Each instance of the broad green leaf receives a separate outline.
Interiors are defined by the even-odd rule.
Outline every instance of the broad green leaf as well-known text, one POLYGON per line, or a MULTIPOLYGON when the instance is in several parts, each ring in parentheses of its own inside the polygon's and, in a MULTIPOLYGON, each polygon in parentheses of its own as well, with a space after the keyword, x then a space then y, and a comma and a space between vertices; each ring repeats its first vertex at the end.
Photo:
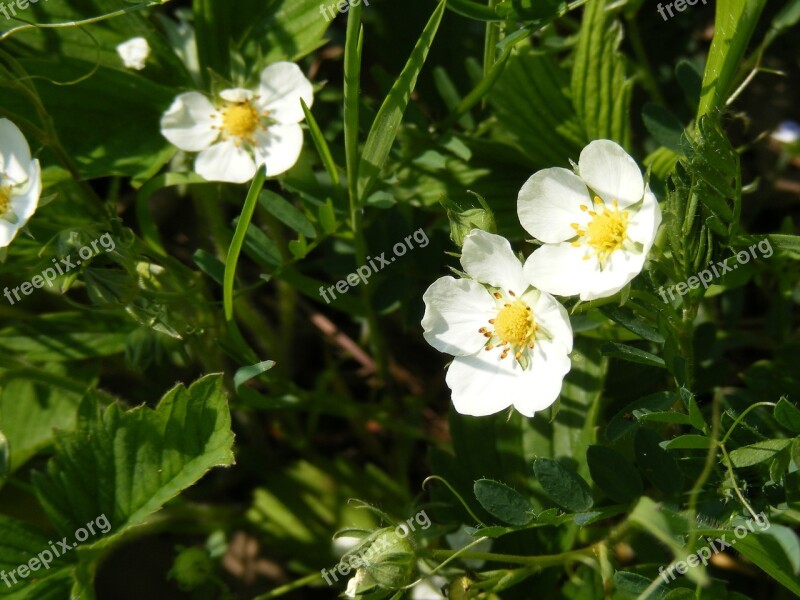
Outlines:
POLYGON ((784 398, 781 398, 774 409, 774 415, 776 420, 782 425, 791 431, 800 434, 800 409, 792 404, 784 398))
POLYGON ((69 375, 75 380, 79 380, 79 370, 75 368, 69 369, 57 363, 35 372, 17 371, 9 371, 0 376, 0 429, 5 433, 11 458, 10 471, 14 472, 40 451, 52 443, 54 428, 70 429, 73 425, 82 393, 67 389, 58 383, 69 375))
POLYGON ((630 146, 629 114, 633 80, 626 78, 624 57, 618 50, 622 37, 622 28, 612 11, 608 10, 609 3, 604 0, 589 0, 585 6, 572 74, 571 86, 573 102, 588 139, 611 139, 626 147, 630 146))
POLYGON ((711 113, 715 109, 722 108, 733 90, 735 79, 749 42, 767 0, 727 0, 723 2, 717 2, 714 25, 714 36, 706 64, 698 113, 698 118, 711 113))
POLYGON ((636 433, 634 440, 634 446, 636 461, 644 475, 651 484, 667 496, 675 496, 684 490, 684 477, 674 456, 660 446, 661 438, 656 431, 648 427, 642 427, 636 433))
POLYGON ((518 526, 523 526, 533 521, 533 508, 531 504, 525 497, 515 490, 500 482, 488 479, 482 479, 475 482, 473 489, 475 497, 484 509, 494 517, 508 524, 518 526))
POLYGON ((534 472, 545 493, 560 506, 572 512, 580 512, 585 511, 592 507, 593 502, 591 491, 585 480, 572 470, 554 460, 546 458, 539 458, 534 463, 534 472))
POLYGON ((643 487, 640 475, 627 458, 617 451, 607 446, 594 445, 589 447, 587 454, 587 460, 592 479, 597 486, 610 498, 616 502, 625 503, 629 502, 641 495, 643 487))
POLYGON ((752 466, 776 457, 780 452, 788 448, 792 444, 792 439, 771 439, 762 441, 731 451, 729 455, 733 466, 738 468, 752 466))
POLYGON ((358 199, 363 200, 380 173, 399 130, 402 118, 432 44, 445 10, 446 0, 442 0, 434 11, 423 31, 408 61, 379 110, 372 125, 363 150, 359 169, 358 184, 358 199))
POLYGON ((112 405, 102 412, 89 404, 75 432, 58 432, 55 439, 55 456, 48 462, 46 473, 35 473, 33 479, 38 497, 50 519, 59 532, 65 535, 103 514, 111 523, 111 531, 104 542, 143 522, 183 490, 196 483, 210 468, 233 464, 233 434, 230 428, 230 415, 219 375, 211 375, 200 379, 187 388, 180 384, 166 394, 155 409, 141 406, 125 412, 119 405, 112 405))

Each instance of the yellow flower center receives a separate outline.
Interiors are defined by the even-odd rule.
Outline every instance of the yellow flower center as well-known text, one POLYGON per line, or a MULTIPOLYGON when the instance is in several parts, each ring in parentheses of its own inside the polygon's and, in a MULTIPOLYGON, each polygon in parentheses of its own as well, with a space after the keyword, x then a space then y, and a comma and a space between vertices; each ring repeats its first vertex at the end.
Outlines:
POLYGON ((233 104, 222 110, 222 128, 229 136, 247 139, 250 139, 257 130, 261 122, 261 116, 249 101, 240 103, 233 104))
MULTIPOLYGON (((629 211, 620 211, 616 200, 613 201, 611 207, 606 206, 599 197, 595 197, 594 202, 598 211, 591 210, 585 205, 580 206, 581 210, 588 213, 592 218, 584 230, 576 223, 571 224, 572 228, 576 230, 577 235, 585 239, 586 243, 593 248, 602 267, 612 253, 621 248, 627 238, 629 211)), ((581 246, 580 241, 574 241, 573 246, 581 246)), ((589 259, 589 253, 584 256, 584 261, 589 259)))
MULTIPOLYGON (((480 328, 479 333, 490 339, 484 348, 488 351, 492 350, 497 343, 502 349, 500 359, 505 359, 512 349, 516 359, 520 362, 526 347, 530 349, 534 347, 538 327, 535 322, 531 309, 524 301, 517 299, 506 303, 500 307, 495 318, 489 320, 489 324, 493 326, 494 332, 485 327, 480 328)), ((504 296, 496 291, 493 296, 499 300, 504 296)), ((509 291, 509 296, 516 296, 513 292, 509 291)))
POLYGON ((10 209, 11 205, 11 186, 5 185, 0 184, 0 218, 7 214, 10 209))

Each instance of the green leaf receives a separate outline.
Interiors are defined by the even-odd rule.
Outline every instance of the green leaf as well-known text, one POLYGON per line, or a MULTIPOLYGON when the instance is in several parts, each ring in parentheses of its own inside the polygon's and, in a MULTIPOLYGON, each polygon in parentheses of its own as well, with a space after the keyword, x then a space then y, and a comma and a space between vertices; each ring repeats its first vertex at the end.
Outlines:
POLYGON ((406 65, 381 106, 369 132, 362 154, 358 179, 358 199, 364 199, 378 176, 388 156, 392 145, 399 130, 402 118, 441 21, 446 5, 446 0, 442 0, 434 11, 423 31, 406 65))
POLYGON ((328 145, 321 130, 312 113, 301 97, 301 104, 312 140, 319 154, 324 166, 330 177, 334 187, 338 188, 340 181, 339 174, 328 145))
POLYGON ((640 496, 643 490, 643 486, 640 475, 633 465, 619 452, 607 446, 594 445, 589 447, 587 454, 587 460, 592 479, 597 486, 610 498, 616 502, 625 503, 629 502, 640 496))
POLYGON ((519 526, 524 526, 533 520, 533 508, 530 502, 517 491, 500 482, 488 479, 482 479, 475 482, 473 488, 474 495, 483 508, 494 517, 510 525, 519 526))
POLYGON ((792 444, 792 439, 772 439, 762 441, 731 451, 729 455, 733 466, 739 468, 752 466, 776 457, 782 451, 788 448, 792 444))
POLYGON ((679 61, 675 70, 677 80, 689 104, 693 109, 698 106, 702 89, 702 74, 697 68, 694 63, 684 59, 679 61))
POLYGON ((589 139, 612 139, 627 148, 630 144, 629 117, 633 80, 625 78, 625 57, 617 51, 622 38, 622 28, 612 12, 608 10, 606 0, 589 0, 585 6, 572 74, 572 93, 573 103, 589 139))
POLYGON ((609 442, 615 442, 633 429, 637 428, 634 412, 638 410, 641 416, 653 412, 662 412, 668 410, 677 400, 677 395, 673 392, 665 391, 649 395, 638 399, 628 404, 611 419, 606 427, 605 436, 609 442))
POLYGON ((607 342, 602 349, 604 355, 642 364, 656 367, 665 368, 665 363, 663 359, 655 355, 635 347, 614 342, 607 342))
POLYGON ((213 0, 193 0, 194 29, 201 76, 207 85, 210 79, 208 69, 212 70, 226 79, 230 79, 230 42, 231 36, 230 27, 232 8, 232 4, 217 2, 213 0))
POLYGON ((779 423, 793 432, 800 434, 800 409, 796 407, 784 398, 781 398, 774 409, 774 417, 779 423))
POLYGON ((660 446, 661 438, 655 430, 647 427, 642 427, 636 433, 634 440, 634 448, 637 462, 643 474, 651 484, 664 494, 669 496, 681 493, 684 487, 684 476, 672 454, 660 446))
POLYGON ((33 479, 38 497, 51 521, 59 532, 71 535, 75 530, 99 515, 105 515, 112 527, 104 542, 143 522, 183 490, 194 484, 212 467, 232 465, 234 458, 232 451, 233 437, 230 427, 230 415, 219 375, 209 375, 198 380, 188 388, 178 385, 166 394, 155 409, 141 406, 125 412, 116 403, 102 413, 96 407, 88 405, 76 432, 58 432, 55 439, 55 455, 47 464, 46 473, 35 473, 33 479))
POLYGON ((308 238, 312 239, 316 237, 316 231, 313 225, 308 219, 303 212, 298 209, 279 195, 268 190, 263 190, 259 197, 259 203, 263 207, 280 221, 293 230, 308 238))
POLYGON ((643 107, 642 116, 643 120, 646 127, 657 143, 679 154, 683 153, 681 142, 681 138, 684 129, 682 124, 674 114, 667 109, 659 105, 652 103, 648 103, 643 107))
POLYGON ((204 273, 221 286, 223 283, 225 264, 215 256, 202 249, 198 249, 192 256, 193 261, 200 269, 204 273))
POLYGON ((662 447, 668 450, 687 449, 708 449, 714 446, 714 442, 712 438, 700 435, 690 434, 682 435, 665 442, 661 442, 662 447))
POLYGON ((584 512, 593 506, 593 500, 591 491, 586 481, 575 472, 554 460, 546 458, 538 458, 534 463, 534 469, 535 475, 548 497, 562 507, 573 512, 584 512))
POLYGON ((714 35, 706 64, 702 87, 702 94, 698 110, 698 118, 711 113, 715 109, 723 108, 733 88, 739 67, 765 4, 767 0, 728 0, 716 4, 714 27, 714 35))
POLYGON ((657 331, 651 327, 643 323, 630 309, 613 305, 607 305, 600 308, 600 310, 605 316, 646 340, 659 344, 663 344, 665 340, 663 336, 657 331))
POLYGON ((234 387, 238 389, 241 386, 252 379, 271 369, 276 365, 275 361, 267 360, 256 364, 238 369, 234 377, 234 387))

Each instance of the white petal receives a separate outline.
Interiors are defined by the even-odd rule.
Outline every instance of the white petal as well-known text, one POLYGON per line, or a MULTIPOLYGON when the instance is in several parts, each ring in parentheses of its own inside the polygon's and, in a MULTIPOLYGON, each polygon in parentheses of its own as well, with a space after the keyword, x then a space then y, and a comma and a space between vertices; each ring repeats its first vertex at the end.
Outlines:
POLYGON ((641 171, 635 161, 624 150, 621 146, 610 140, 595 140, 585 147, 581 153, 579 161, 579 174, 583 181, 606 202, 617 200, 620 207, 625 207, 642 200, 644 189, 644 183, 641 171))
POLYGON ((549 293, 537 290, 539 296, 536 302, 531 306, 535 322, 552 336, 552 344, 562 347, 566 354, 572 351, 573 341, 573 333, 568 314, 565 308, 554 298, 549 293))
POLYGON ((16 125, 8 119, 2 118, 0 122, 0 175, 4 174, 14 184, 21 183, 26 180, 31 161, 30 149, 26 140, 22 133, 16 125))
POLYGON ((0 217, 0 248, 4 248, 8 246, 14 238, 19 230, 20 229, 19 224, 12 224, 0 217))
POLYGON ((580 297, 581 301, 587 301, 607 297, 612 295, 619 291, 640 273, 644 265, 646 256, 641 253, 634 253, 622 250, 617 250, 610 255, 605 267, 601 273, 597 273, 593 281, 593 285, 581 292, 580 297))
POLYGON ((229 102, 238 103, 242 103, 252 99, 254 95, 252 91, 242 88, 235 88, 223 90, 218 94, 221 98, 229 102))
POLYGON ((218 138, 219 132, 212 128, 221 118, 216 109, 204 95, 197 92, 187 92, 176 97, 169 109, 163 115, 161 121, 161 134, 173 144, 184 151, 197 152, 206 149, 218 138), (212 116, 216 114, 216 121, 212 116))
POLYGON ((150 47, 146 39, 142 37, 136 37, 119 44, 116 49, 123 62, 124 66, 129 69, 140 70, 144 69, 146 65, 146 61, 150 54, 150 47))
POLYGON ((563 296, 577 295, 593 287, 595 278, 599 272, 599 263, 595 255, 584 246, 574 248, 569 241, 557 244, 547 244, 534 251, 528 258, 524 266, 525 277, 533 286, 548 293, 563 296), (588 251, 590 256, 589 260, 583 260, 588 251))
POLYGON ((591 199, 586 186, 581 179, 569 170, 561 168, 549 168, 538 172, 531 176, 519 192, 517 204, 518 216, 523 227, 538 240, 547 243, 559 242, 575 237, 575 231, 570 225, 576 222, 583 226, 588 220, 588 215, 579 209, 582 204, 591 207, 591 199))
POLYGON ((309 108, 313 105, 313 86, 296 64, 289 62, 278 62, 267 67, 262 71, 259 90, 261 107, 270 112, 270 117, 283 124, 298 123, 304 119, 304 115, 300 101, 301 97, 309 108))
POLYGON ((285 172, 295 165, 301 153, 303 142, 303 135, 302 128, 297 124, 279 125, 273 124, 265 131, 260 131, 254 135, 256 143, 254 150, 257 165, 266 164, 267 169, 266 173, 268 177, 276 176, 285 172))
POLYGON ((482 327, 487 326, 488 321, 496 313, 494 301, 488 291, 481 285, 475 281, 447 276, 437 280, 428 288, 423 296, 425 311, 422 321, 424 337, 429 344, 441 352, 457 356, 473 354, 482 348, 487 340, 477 331, 482 327))
POLYGON ((646 186, 642 207, 631 217, 628 224, 627 233, 628 237, 634 241, 642 244, 644 248, 644 254, 648 253, 655 239, 657 231, 662 221, 662 216, 660 208, 655 195, 650 191, 649 186, 646 186))
POLYGON ((461 263, 466 273, 479 282, 513 291, 521 295, 527 287, 523 275, 521 262, 514 254, 508 241, 503 237, 480 230, 475 229, 466 236, 462 250, 461 263))
POLYGON ((18 220, 17 229, 24 226, 37 209, 42 189, 41 172, 40 164, 38 160, 34 160, 31 165, 28 175, 28 180, 21 190, 12 196, 11 201, 11 208, 18 220))
POLYGON ((516 396, 524 393, 523 381, 520 375, 522 370, 518 363, 510 357, 500 360, 500 351, 496 350, 488 352, 482 351, 472 356, 456 357, 448 370, 445 380, 452 392, 452 399, 456 411, 463 415, 484 416, 499 412, 511 406, 516 396))
POLYGON ((545 409, 554 403, 560 394, 564 377, 571 367, 571 362, 566 351, 558 344, 548 341, 542 341, 537 343, 531 355, 531 363, 521 379, 522 391, 515 399, 513 405, 524 416, 533 417, 535 413, 545 409))
POLYGON ((235 183, 244 183, 252 179, 256 172, 256 166, 251 156, 242 147, 237 147, 232 139, 215 144, 199 153, 195 161, 195 171, 207 180, 235 183))

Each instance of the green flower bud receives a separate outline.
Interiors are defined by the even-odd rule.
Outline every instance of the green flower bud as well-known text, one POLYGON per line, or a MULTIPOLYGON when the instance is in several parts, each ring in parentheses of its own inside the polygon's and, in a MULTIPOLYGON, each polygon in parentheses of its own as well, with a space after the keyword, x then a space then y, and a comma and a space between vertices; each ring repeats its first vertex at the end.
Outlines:
POLYGON ((413 543, 408 538, 408 530, 401 525, 396 528, 389 527, 379 530, 368 537, 349 552, 345 556, 342 560, 359 569, 364 571, 364 582, 373 582, 382 588, 391 589, 399 589, 411 582, 413 577, 417 558, 413 543))
POLYGON ((195 589, 207 581, 213 572, 213 566, 210 558, 204 549, 194 547, 182 549, 176 558, 169 574, 171 578, 175 579, 182 590, 187 591, 195 589))
POLYGON ((497 233, 495 219, 493 213, 483 198, 477 194, 470 192, 477 198, 479 205, 460 206, 450 199, 444 197, 439 201, 445 209, 450 223, 451 239, 457 246, 461 247, 466 236, 474 229, 480 229, 492 233, 497 233))

